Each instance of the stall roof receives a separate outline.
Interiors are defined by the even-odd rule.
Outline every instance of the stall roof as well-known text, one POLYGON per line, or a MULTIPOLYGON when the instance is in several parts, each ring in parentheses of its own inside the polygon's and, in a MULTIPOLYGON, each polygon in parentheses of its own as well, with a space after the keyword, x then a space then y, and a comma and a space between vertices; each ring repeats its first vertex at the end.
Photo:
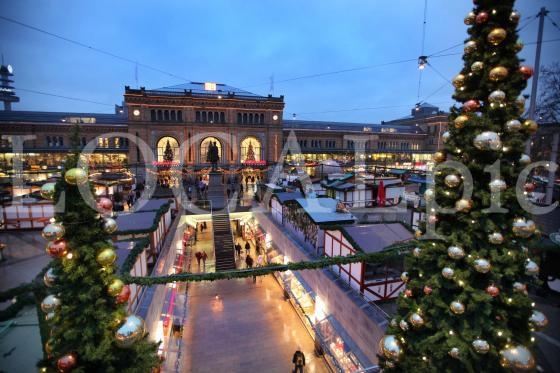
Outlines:
POLYGON ((265 183, 267 184, 263 184, 268 188, 274 190, 282 190, 282 187, 276 184, 272 183, 265 183))
POLYGON ((118 232, 121 234, 126 234, 127 231, 131 231, 146 230, 152 227, 158 211, 147 211, 145 212, 137 212, 131 213, 121 214, 116 217, 116 221, 118 225, 118 232))
POLYGON ((351 213, 346 213, 336 212, 337 200, 330 198, 300 198, 295 200, 316 224, 346 222, 353 222, 355 219, 351 213))
POLYGON ((388 172, 392 174, 394 174, 401 175, 406 173, 410 171, 403 169, 390 169, 388 172))
POLYGON ((120 241, 113 244, 116 250, 115 249, 117 256, 116 264, 119 269, 124 263, 130 252, 134 246, 135 242, 136 241, 120 241))
POLYGON ((142 207, 137 210, 134 211, 136 212, 140 212, 155 211, 159 210, 162 206, 170 202, 169 201, 168 199, 150 199, 142 205, 142 207))
POLYGON ((294 192, 285 192, 275 193, 274 195, 279 201, 279 202, 283 204, 284 202, 292 200, 300 199, 304 197, 302 193, 300 191, 296 191, 294 192))
POLYGON ((400 223, 383 223, 379 224, 372 224, 349 226, 340 227, 344 233, 349 236, 351 243, 352 241, 359 246, 355 249, 368 253, 380 252, 385 248, 399 242, 407 241, 413 239, 413 234, 400 223))

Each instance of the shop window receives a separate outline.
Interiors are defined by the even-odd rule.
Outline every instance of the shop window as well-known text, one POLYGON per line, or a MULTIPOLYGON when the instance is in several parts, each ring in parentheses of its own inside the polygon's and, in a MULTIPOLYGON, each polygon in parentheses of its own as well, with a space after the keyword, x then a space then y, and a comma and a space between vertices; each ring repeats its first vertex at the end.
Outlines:
POLYGON ((261 142, 255 137, 251 136, 244 139, 241 143, 241 162, 252 161, 261 161, 261 142))
POLYGON ((169 161, 179 161, 180 158, 179 153, 179 145, 178 141, 174 138, 169 136, 165 136, 160 139, 157 143, 157 158, 158 162, 169 161))

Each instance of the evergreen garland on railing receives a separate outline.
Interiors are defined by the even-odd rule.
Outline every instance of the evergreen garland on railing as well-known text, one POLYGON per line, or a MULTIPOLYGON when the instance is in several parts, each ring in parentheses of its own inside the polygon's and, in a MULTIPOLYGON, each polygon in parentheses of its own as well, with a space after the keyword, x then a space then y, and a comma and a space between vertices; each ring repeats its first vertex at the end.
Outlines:
POLYGON ((132 269, 136 261, 138 256, 148 247, 150 240, 146 237, 144 237, 135 241, 134 245, 127 257, 123 263, 120 269, 120 274, 129 274, 132 269))

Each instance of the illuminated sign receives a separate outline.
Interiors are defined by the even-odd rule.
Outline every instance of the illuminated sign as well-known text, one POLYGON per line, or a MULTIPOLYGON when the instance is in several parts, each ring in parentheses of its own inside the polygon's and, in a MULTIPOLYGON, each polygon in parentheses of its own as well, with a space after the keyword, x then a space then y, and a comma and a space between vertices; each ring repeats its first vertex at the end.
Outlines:
POLYGON ((209 91, 215 91, 217 90, 216 85, 216 83, 209 82, 205 82, 204 85, 204 90, 209 91))

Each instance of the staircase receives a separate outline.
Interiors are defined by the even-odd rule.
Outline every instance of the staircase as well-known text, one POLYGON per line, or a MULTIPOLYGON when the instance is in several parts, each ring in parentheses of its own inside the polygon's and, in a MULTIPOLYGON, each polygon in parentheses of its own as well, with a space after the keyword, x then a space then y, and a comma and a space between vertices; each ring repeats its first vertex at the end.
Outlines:
POLYGON ((212 212, 212 218, 213 236, 215 256, 215 261, 216 271, 232 270, 236 268, 234 252, 234 247, 230 222, 229 216, 229 212, 212 212))

